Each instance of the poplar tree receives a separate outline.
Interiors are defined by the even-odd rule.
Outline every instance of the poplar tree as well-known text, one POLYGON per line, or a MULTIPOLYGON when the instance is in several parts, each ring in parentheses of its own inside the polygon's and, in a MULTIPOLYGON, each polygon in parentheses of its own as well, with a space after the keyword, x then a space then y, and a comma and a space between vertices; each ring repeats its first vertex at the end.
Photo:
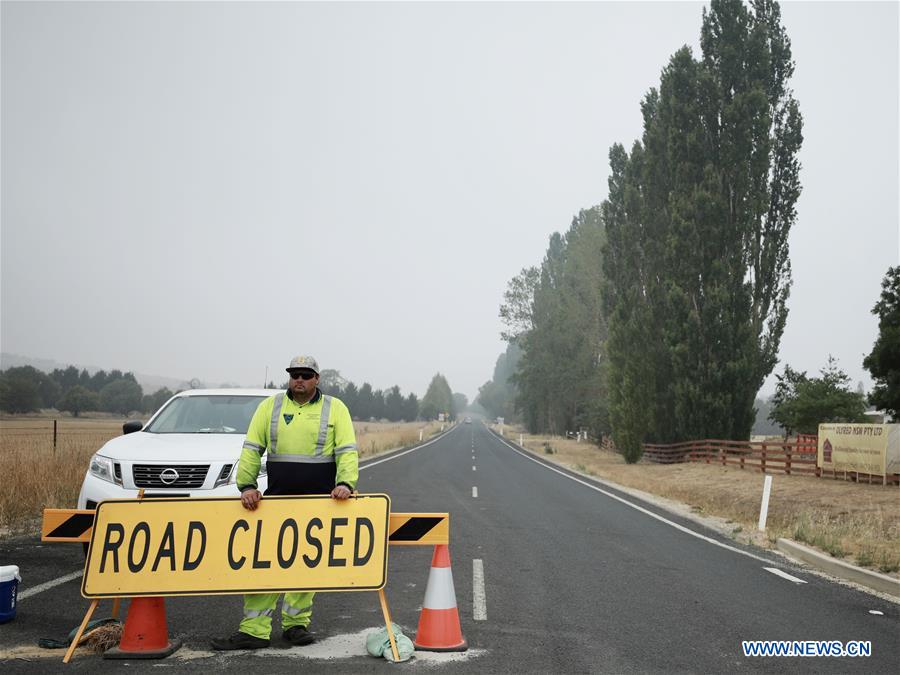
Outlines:
POLYGON ((606 337, 605 321, 602 316, 600 292, 603 276, 601 253, 605 235, 599 208, 583 209, 575 216, 566 235, 553 234, 534 289, 528 330, 520 333, 517 339, 523 351, 513 380, 517 389, 516 406, 531 432, 562 433, 584 427, 599 435, 607 429, 605 385, 603 375, 603 347, 606 337))
POLYGON ((875 386, 869 397, 869 403, 889 413, 895 418, 900 414, 900 265, 889 269, 882 282, 881 296, 871 312, 879 317, 879 333, 871 352, 863 361, 863 366, 868 369, 875 381, 875 386))
POLYGON ((780 22, 780 6, 770 0, 713 0, 709 12, 704 10, 701 37, 702 59, 696 60, 687 46, 677 51, 662 73, 659 89, 651 89, 642 103, 644 134, 628 156, 620 145, 610 151, 610 195, 602 210, 608 227, 606 309, 610 324, 609 359, 610 412, 615 439, 633 462, 638 458, 643 440, 672 441, 706 437, 747 438, 753 425, 755 395, 774 366, 787 315, 786 303, 791 281, 787 239, 796 216, 795 205, 800 192, 798 152, 802 141, 802 120, 788 83, 793 71, 789 39, 780 22))

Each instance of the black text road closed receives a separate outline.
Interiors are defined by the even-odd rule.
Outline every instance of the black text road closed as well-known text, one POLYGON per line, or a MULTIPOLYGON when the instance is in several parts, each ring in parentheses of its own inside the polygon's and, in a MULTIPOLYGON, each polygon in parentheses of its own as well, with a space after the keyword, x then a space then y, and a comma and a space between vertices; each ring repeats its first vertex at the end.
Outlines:
POLYGON ((244 510, 237 498, 127 500, 102 502, 98 507, 82 587, 84 597, 196 595, 303 590, 377 590, 386 584, 388 524, 391 504, 388 495, 372 494, 341 501, 325 496, 265 497, 255 511, 244 510))

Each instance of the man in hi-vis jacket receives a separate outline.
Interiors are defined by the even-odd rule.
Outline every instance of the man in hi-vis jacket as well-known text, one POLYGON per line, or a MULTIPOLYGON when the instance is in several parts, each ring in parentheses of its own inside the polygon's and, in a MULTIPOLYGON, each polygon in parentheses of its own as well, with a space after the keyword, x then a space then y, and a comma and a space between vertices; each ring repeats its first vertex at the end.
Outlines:
MULTIPOLYGON (((336 499, 348 499, 356 488, 358 477, 358 455, 355 434, 348 407, 337 398, 323 394, 317 387, 320 373, 316 360, 309 356, 297 356, 286 369, 290 376, 288 390, 268 398, 259 405, 250 423, 237 470, 237 484, 241 492, 241 504, 248 510, 255 510, 263 496, 256 487, 262 456, 267 453, 268 495, 296 495, 329 494, 336 499)), ((218 650, 255 649, 269 646, 273 618, 279 593, 261 593, 244 595, 244 615, 238 631, 227 638, 213 640, 212 647, 218 650)), ((282 609, 283 639, 295 645, 306 645, 315 640, 309 631, 314 593, 285 593, 282 609)))

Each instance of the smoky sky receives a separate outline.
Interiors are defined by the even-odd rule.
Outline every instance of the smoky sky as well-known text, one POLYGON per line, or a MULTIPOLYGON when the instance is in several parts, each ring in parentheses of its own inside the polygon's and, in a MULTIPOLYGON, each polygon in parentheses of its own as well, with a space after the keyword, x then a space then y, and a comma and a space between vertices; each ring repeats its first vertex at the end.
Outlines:
MULTIPOLYGON (((551 232, 566 230, 577 210, 598 204, 607 196, 608 150, 615 141, 629 147, 641 134, 640 102, 674 52, 686 43, 699 55, 701 3, 2 3, 2 291, 2 350, 10 353, 144 373, 258 386, 267 371, 277 382, 292 355, 309 354, 354 381, 423 394, 434 373, 443 372, 453 389, 473 398, 503 350, 498 309, 507 281, 523 267, 540 264, 551 232)), ((898 263, 898 4, 802 2, 781 5, 797 68, 791 84, 804 117, 802 192, 790 241, 794 282, 779 363, 816 373, 832 353, 854 382, 872 385, 861 363, 878 333, 872 313, 887 268, 898 263)))

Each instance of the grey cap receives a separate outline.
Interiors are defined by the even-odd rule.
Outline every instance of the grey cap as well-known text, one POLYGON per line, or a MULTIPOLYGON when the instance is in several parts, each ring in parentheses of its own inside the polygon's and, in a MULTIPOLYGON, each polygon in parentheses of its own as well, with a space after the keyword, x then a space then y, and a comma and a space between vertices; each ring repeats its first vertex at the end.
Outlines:
POLYGON ((309 369, 314 371, 317 375, 320 374, 318 363, 312 356, 296 356, 291 360, 290 364, 286 369, 286 371, 301 369, 309 369))

